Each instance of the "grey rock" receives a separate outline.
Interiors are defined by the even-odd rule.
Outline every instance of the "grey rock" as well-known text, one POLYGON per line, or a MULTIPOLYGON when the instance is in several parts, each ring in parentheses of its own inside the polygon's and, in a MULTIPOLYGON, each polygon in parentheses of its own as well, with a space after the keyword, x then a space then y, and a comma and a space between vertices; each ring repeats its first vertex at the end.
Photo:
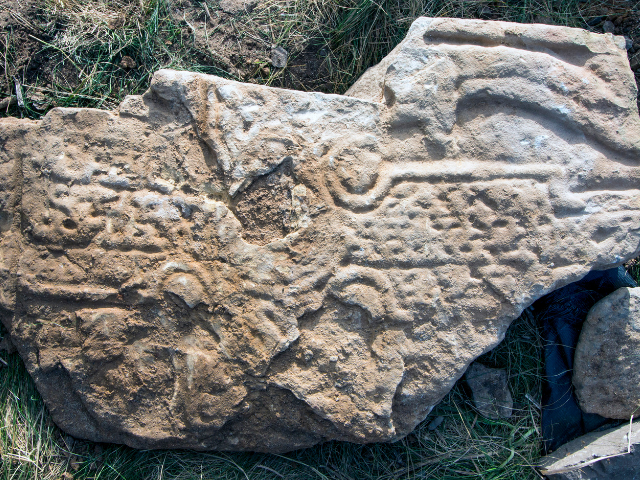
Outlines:
POLYGON ((241 12, 251 12, 259 2, 256 0, 220 0, 220 8, 226 13, 233 14, 237 14, 241 12))
POLYGON ((282 68, 286 67, 288 59, 288 52, 284 48, 273 45, 271 51, 271 63, 274 67, 278 68, 282 68))
POLYGON ((491 17, 494 13, 492 9, 489 6, 485 5, 479 5, 477 9, 477 13, 480 18, 487 19, 491 17))
MULTIPOLYGON (((32 107, 37 110, 41 111, 45 110, 48 105, 48 102, 46 97, 42 92, 33 91, 28 94, 28 99, 31 103, 32 107)), ((0 109, 3 107, 0 103, 0 109)))
POLYGON ((592 307, 583 326, 575 352, 573 382, 580 407, 585 412, 598 414, 607 418, 628 419, 634 414, 640 414, 640 288, 630 288, 624 287, 617 290, 601 300, 592 307))
POLYGON ((342 96, 278 89, 189 72, 156 71, 147 94, 126 97, 117 111, 54 108, 40 121, 0 118, 0 316, 57 424, 74 437, 151 448, 287 451, 334 439, 358 442, 391 441, 409 433, 449 391, 473 360, 499 343, 512 320, 541 295, 585 276, 592 269, 608 269, 636 256, 640 248, 640 130, 635 87, 622 38, 551 26, 424 18, 416 20, 402 43, 342 96))
POLYGON ((474 404, 479 413, 488 418, 496 420, 503 418, 510 418, 512 414, 513 402, 507 381, 508 379, 506 371, 502 369, 489 368, 479 363, 475 362, 470 366, 465 375, 465 378, 472 392, 474 404))
POLYGON ((540 473, 544 475, 550 480, 640 480, 640 422, 632 425, 626 424, 620 427, 587 434, 563 445, 551 454, 544 457, 538 462, 540 473))
POLYGON ((544 15, 539 15, 534 18, 535 23, 548 24, 554 24, 553 20, 551 17, 544 15))
POLYGON ((1 100, 0 101, 0 110, 6 109, 10 106, 16 105, 17 104, 17 100, 16 96, 12 95, 13 96, 6 97, 1 100))
POLYGON ((625 41, 625 47, 627 50, 631 50, 634 46, 634 43, 632 39, 626 36, 624 37, 625 41))
POLYGON ((433 431, 437 429, 444 421, 444 417, 442 416, 437 416, 429 423, 427 427, 429 431, 433 431))
POLYGON ((606 20, 603 24, 602 28, 604 32, 605 33, 609 33, 613 34, 615 30, 615 25, 612 21, 608 20, 606 20))
POLYGON ((587 22, 587 25, 593 27, 597 26, 598 24, 602 23, 605 18, 606 17, 599 16, 593 18, 587 22))

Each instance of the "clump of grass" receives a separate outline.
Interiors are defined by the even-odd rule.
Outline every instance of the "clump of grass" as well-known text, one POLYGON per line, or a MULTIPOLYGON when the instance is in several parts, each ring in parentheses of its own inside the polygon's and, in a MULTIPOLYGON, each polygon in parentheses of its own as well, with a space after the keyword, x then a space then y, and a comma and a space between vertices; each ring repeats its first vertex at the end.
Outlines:
POLYGON ((526 479, 540 478, 532 467, 541 452, 538 403, 540 399, 541 347, 534 316, 527 312, 511 325, 503 343, 479 360, 485 364, 507 369, 515 405, 513 417, 498 421, 486 419, 477 413, 461 380, 414 433, 395 443, 363 445, 334 442, 282 455, 246 453, 200 453, 185 451, 138 451, 124 446, 95 444, 70 438, 53 425, 48 413, 18 355, 0 353, 9 366, 0 370, 0 414, 4 420, 0 432, 0 479, 78 480, 83 479, 236 479, 240 480, 295 479, 428 479, 476 478, 495 479, 511 478, 526 479), (430 429, 431 422, 438 417, 444 418, 438 428, 430 429))
MULTIPOLYGON (((413 20, 419 16, 469 18, 479 18, 526 23, 541 23, 586 28, 588 21, 604 8, 610 9, 622 1, 603 2, 572 0, 533 0, 524 2, 506 1, 455 0, 410 0, 401 2, 397 0, 299 0, 292 2, 285 0, 269 0, 255 16, 255 21, 271 25, 274 39, 284 45, 296 43, 314 43, 327 46, 329 53, 326 59, 330 82, 335 93, 344 93, 368 67, 376 64, 403 39, 413 20)), ((631 6, 626 2, 623 9, 638 11, 638 5, 631 6)))
POLYGON ((630 276, 640 285, 640 257, 633 259, 626 263, 625 267, 630 276))
MULTIPOLYGON (((223 67, 217 64, 213 53, 196 48, 188 29, 174 21, 170 14, 168 4, 162 0, 121 1, 91 0, 50 0, 43 8, 39 15, 38 34, 29 34, 30 40, 39 42, 40 50, 35 54, 39 59, 41 73, 30 79, 23 73, 21 82, 26 102, 25 108, 20 113, 32 118, 39 118, 52 106, 115 109, 125 95, 142 93, 148 88, 151 75, 160 68, 185 69, 229 77, 223 67), (34 91, 46 96, 46 108, 38 108, 29 98, 34 91), (129 68, 121 61, 125 56, 135 60, 135 68, 129 68)), ((4 40, 6 70, 11 70, 12 54, 10 31, 4 40)), ((18 113, 16 106, 10 113, 18 113)), ((44 102, 38 97, 38 103, 44 102)))
POLYGON ((0 371, 0 415, 2 419, 2 425, 0 429, 0 478, 14 479, 57 478, 64 472, 64 465, 61 459, 61 449, 54 439, 54 429, 37 391, 17 354, 4 357, 8 365, 0 371), (49 477, 42 475, 46 471, 49 477))

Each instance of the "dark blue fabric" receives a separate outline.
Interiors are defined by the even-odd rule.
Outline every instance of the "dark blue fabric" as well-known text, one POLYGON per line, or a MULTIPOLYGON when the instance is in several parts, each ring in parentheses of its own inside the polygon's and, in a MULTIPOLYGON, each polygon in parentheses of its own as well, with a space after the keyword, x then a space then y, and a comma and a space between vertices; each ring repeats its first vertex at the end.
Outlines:
POLYGON ((543 297, 534 303, 534 311, 539 323, 544 343, 544 362, 545 378, 543 382, 542 401, 542 432, 545 448, 549 452, 553 451, 563 444, 575 438, 605 425, 615 425, 621 422, 607 419, 598 415, 583 413, 578 406, 571 382, 574 352, 583 323, 590 308, 598 301, 621 287, 637 287, 636 282, 628 275, 622 266, 610 270, 590 272, 585 278, 555 291, 543 297))

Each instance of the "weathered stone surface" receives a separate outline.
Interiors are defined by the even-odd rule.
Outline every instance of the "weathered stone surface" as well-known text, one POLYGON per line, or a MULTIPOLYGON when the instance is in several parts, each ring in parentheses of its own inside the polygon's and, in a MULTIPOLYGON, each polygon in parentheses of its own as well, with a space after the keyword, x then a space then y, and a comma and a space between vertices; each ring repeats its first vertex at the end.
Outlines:
POLYGON ((474 404, 480 414, 488 418, 498 420, 502 418, 510 418, 512 413, 513 401, 507 382, 508 378, 505 370, 501 369, 489 368, 475 361, 469 368, 465 374, 465 378, 472 392, 474 404))
POLYGON ((288 52, 284 48, 273 45, 271 51, 271 63, 274 67, 278 68, 282 68, 286 67, 287 62, 288 58, 288 52))
POLYGON ((638 449, 640 442, 640 423, 633 423, 599 432, 592 432, 565 444, 552 453, 540 459, 538 464, 541 473, 551 480, 635 480, 640 479, 640 471, 638 467, 640 460, 638 449))
POLYGON ((443 19, 418 19, 403 42, 381 64, 368 71, 346 96, 280 90, 187 72, 159 71, 145 96, 127 97, 117 112, 55 108, 40 122, 3 118, 0 129, 0 299, 4 322, 57 423, 74 436, 147 448, 174 447, 284 451, 331 439, 367 442, 395 439, 410 432, 463 374, 471 361, 500 342, 509 323, 537 297, 585 275, 592 268, 610 268, 638 253, 640 237, 640 123, 635 105, 636 88, 620 38, 557 27, 443 19))
POLYGON ((607 418, 628 419, 633 415, 640 416, 640 288, 620 288, 595 304, 589 312, 582 328, 574 357, 574 371, 572 379, 580 407, 585 412, 598 414, 607 418))
POLYGON ((249 12, 254 9, 257 4, 257 0, 221 0, 219 5, 222 10, 227 13, 232 14, 236 14, 242 12, 249 12))

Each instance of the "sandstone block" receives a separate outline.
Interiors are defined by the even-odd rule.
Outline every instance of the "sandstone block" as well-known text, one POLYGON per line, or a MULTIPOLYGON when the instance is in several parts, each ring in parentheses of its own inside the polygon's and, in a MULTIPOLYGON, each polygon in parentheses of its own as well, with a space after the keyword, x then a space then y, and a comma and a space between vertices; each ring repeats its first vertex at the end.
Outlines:
POLYGON ((520 312, 543 294, 583 277, 591 268, 610 268, 638 254, 640 239, 640 123, 636 106, 636 88, 621 38, 559 27, 462 20, 416 19, 404 41, 376 67, 370 68, 345 96, 282 90, 193 73, 164 70, 157 72, 146 95, 127 97, 116 112, 56 107, 40 121, 0 119, 0 314, 56 422, 73 436, 137 447, 285 451, 333 439, 363 442, 394 440, 410 432, 446 394, 474 358, 494 347, 520 312))
POLYGON ((596 303, 589 312, 582 329, 575 351, 573 381, 581 410, 590 413, 595 413, 608 418, 628 419, 633 415, 640 416, 640 288, 625 288, 617 290, 596 303))

